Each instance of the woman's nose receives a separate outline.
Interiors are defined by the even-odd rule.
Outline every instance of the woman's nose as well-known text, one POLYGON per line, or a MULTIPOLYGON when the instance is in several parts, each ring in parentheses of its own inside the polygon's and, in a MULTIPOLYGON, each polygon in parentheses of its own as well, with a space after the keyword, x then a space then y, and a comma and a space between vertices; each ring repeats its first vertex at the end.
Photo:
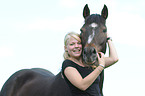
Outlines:
POLYGON ((80 46, 76 43, 75 46, 76 47, 80 46))

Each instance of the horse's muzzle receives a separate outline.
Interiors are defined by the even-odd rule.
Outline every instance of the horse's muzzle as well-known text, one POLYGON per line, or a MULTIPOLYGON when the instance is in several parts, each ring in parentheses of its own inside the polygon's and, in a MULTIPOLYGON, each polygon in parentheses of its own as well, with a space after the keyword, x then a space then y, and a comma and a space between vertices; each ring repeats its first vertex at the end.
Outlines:
POLYGON ((97 60, 97 52, 95 48, 93 47, 85 47, 83 51, 83 60, 87 65, 91 65, 95 63, 97 60))

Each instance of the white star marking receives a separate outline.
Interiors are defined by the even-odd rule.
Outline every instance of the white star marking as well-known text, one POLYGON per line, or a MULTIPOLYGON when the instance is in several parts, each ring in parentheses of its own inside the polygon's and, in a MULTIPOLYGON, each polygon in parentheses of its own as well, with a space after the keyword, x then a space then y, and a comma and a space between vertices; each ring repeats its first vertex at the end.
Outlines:
POLYGON ((96 23, 93 23, 89 25, 93 28, 92 31, 93 32, 88 38, 88 44, 90 44, 93 39, 95 34, 95 30, 94 30, 98 25, 96 23))

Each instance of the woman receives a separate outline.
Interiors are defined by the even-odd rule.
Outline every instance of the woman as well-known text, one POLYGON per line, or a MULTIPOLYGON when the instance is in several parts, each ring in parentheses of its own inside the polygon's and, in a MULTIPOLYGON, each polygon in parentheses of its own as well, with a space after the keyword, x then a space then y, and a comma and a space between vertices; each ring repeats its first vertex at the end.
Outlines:
POLYGON ((66 35, 65 38, 64 42, 65 44, 64 49, 65 47, 64 59, 65 59, 62 65, 62 73, 64 78, 69 86, 73 96, 101 96, 100 90, 99 87, 99 82, 100 78, 99 74, 101 73, 103 69, 110 66, 116 62, 118 61, 118 57, 112 42, 110 39, 108 40, 109 50, 109 57, 104 57, 104 54, 101 52, 97 53, 98 57, 99 66, 95 67, 97 68, 95 69, 85 66, 82 62, 82 56, 81 58, 82 46, 80 36, 79 34, 71 32, 66 35))

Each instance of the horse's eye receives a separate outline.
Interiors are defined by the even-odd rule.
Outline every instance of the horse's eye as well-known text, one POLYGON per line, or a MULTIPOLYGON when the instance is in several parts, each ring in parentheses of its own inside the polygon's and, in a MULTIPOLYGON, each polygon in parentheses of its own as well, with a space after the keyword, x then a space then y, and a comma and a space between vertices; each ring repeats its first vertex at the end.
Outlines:
POLYGON ((104 34, 106 31, 107 33, 107 29, 103 29, 104 34))

